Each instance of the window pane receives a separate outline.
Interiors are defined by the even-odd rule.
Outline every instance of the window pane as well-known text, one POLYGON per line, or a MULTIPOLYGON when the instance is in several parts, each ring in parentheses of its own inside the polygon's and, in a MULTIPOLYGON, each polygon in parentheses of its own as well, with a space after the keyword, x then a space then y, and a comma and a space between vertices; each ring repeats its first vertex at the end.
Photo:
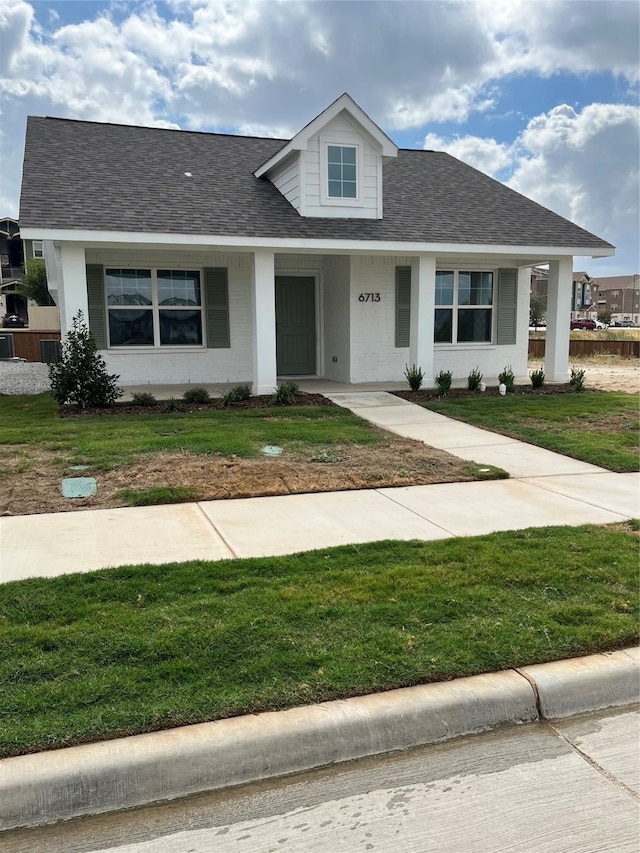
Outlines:
POLYGON ((492 314, 492 309, 460 309, 458 312, 458 329, 457 338, 458 342, 490 342, 491 338, 492 314))
POLYGON ((202 345, 202 319, 200 310, 193 311, 183 310, 171 311, 162 309, 159 313, 160 321, 160 345, 202 345))
POLYGON ((344 181, 343 186, 343 197, 352 198, 356 198, 356 186, 355 182, 344 181))
POLYGON ((342 155, 341 157, 342 149, 338 146, 328 146, 328 162, 342 164, 342 155))
POLYGON ((341 168, 343 173, 342 176, 343 180, 347 181, 351 181, 355 182, 356 178, 356 169, 355 165, 345 165, 341 168))
POLYGON ((107 303, 111 305, 152 305, 152 291, 151 274, 149 270, 139 269, 106 269, 106 281, 107 303))
POLYGON ((336 181, 330 180, 329 183, 329 193, 328 193, 330 197, 342 197, 342 184, 340 181, 336 181))
POLYGON ((342 167, 338 164, 331 164, 331 162, 328 166, 328 176, 329 180, 333 180, 340 181, 342 176, 342 167))
POLYGON ((454 273, 450 271, 436 271, 435 305, 453 305, 454 273))
POLYGON ((157 276, 158 286, 158 305, 180 305, 201 306, 200 275, 198 271, 182 271, 158 270, 157 276))
POLYGON ((458 300, 458 304, 463 305, 492 305, 493 275, 491 272, 482 272, 478 271, 470 272, 466 271, 459 273, 458 300))
POLYGON ((115 310, 109 310, 109 333, 111 346, 142 346, 153 345, 153 321, 151 309, 131 310, 115 310))
POLYGON ((452 343, 452 317, 453 313, 452 309, 435 309, 435 324, 434 339, 435 343, 452 343))
POLYGON ((342 147, 342 162, 346 164, 351 164, 355 165, 356 161, 356 147, 342 147))

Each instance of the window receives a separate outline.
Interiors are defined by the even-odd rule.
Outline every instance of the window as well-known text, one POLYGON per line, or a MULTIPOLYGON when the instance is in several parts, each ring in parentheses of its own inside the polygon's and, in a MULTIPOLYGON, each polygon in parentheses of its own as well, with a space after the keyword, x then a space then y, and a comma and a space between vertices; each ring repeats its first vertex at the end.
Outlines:
POLYGON ((329 198, 344 198, 355 199, 357 195, 357 181, 356 177, 357 171, 357 147, 349 146, 327 145, 328 187, 327 193, 329 198))
POLYGON ((191 270, 143 269, 119 269, 107 268, 105 277, 109 335, 110 346, 201 346, 203 342, 202 302, 200 272, 191 270))
POLYGON ((435 289, 435 320, 434 343, 486 343, 492 341, 493 311, 493 297, 494 285, 492 272, 472 271, 437 271, 435 289))
POLYGON ((41 259, 44 257, 43 248, 43 241, 33 241, 32 245, 33 251, 33 255, 34 259, 41 259))

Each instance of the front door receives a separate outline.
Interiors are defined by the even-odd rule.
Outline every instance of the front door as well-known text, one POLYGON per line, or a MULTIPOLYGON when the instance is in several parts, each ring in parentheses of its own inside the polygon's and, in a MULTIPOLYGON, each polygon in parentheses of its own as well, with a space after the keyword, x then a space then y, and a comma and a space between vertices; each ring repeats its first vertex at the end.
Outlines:
POLYGON ((275 283, 276 322, 276 351, 278 375, 311 375, 316 373, 315 291, 315 278, 307 276, 276 276, 275 283))

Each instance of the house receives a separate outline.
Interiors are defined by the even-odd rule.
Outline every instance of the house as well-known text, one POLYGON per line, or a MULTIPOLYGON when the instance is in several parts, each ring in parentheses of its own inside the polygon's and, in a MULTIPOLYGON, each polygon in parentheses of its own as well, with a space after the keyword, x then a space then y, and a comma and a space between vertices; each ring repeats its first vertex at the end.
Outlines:
POLYGON ((550 380, 567 380, 573 255, 611 256, 615 247, 447 154, 421 150, 401 150, 346 93, 287 141, 34 117, 28 119, 20 214, 23 237, 43 240, 50 286, 60 307, 63 333, 79 309, 84 313, 109 369, 120 374, 122 383, 252 382, 255 393, 270 393, 282 377, 316 377, 348 383, 402 380, 406 364, 421 366, 427 387, 442 368, 463 379, 476 365, 490 379, 510 364, 518 375, 527 369, 530 267, 549 264, 546 372, 550 380))
POLYGON ((599 311, 610 311, 612 322, 632 321, 640 326, 640 275, 636 273, 632 275, 604 277, 598 277, 597 307, 599 311))

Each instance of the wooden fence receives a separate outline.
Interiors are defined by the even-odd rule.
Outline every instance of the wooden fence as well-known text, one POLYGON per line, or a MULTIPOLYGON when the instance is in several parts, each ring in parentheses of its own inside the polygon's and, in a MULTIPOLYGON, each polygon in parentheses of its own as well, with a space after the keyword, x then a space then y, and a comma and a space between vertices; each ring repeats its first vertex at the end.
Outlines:
POLYGON ((40 341, 45 340, 54 341, 60 341, 61 337, 60 331, 33 331, 24 329, 9 328, 0 330, 2 336, 12 335, 13 339, 13 356, 23 358, 30 362, 42 362, 40 341))
MULTIPOLYGON (((584 340, 570 340, 569 350, 570 357, 583 357, 587 358, 599 355, 610 355, 627 358, 640 357, 640 340, 584 340)), ((545 339, 529 339, 529 357, 536 358, 543 358, 545 354, 545 339)))

